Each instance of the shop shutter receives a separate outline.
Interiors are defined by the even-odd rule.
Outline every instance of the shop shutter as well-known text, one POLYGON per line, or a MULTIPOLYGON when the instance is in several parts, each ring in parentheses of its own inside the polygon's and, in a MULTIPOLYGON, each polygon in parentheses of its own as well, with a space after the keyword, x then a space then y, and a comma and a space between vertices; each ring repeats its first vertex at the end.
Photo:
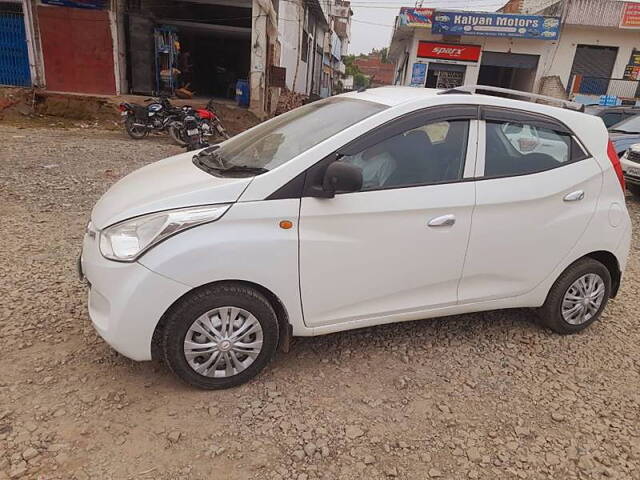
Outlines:
POLYGON ((538 65, 539 56, 535 55, 518 54, 497 52, 484 51, 482 55, 481 65, 483 66, 506 67, 528 69, 536 69, 538 65))
POLYGON ((0 85, 4 85, 27 86, 31 85, 30 71, 24 21, 20 5, 0 4, 0 85))
POLYGON ((589 77, 593 77, 610 78, 617 55, 618 51, 618 47, 605 47, 585 45, 579 45, 577 46, 571 73, 572 75, 579 74, 589 77))
POLYGON ((53 91, 110 95, 116 94, 116 86, 114 66, 114 50, 108 10, 101 10, 39 5, 37 9, 39 28, 47 89, 53 91))
POLYGON ((586 45, 579 45, 577 46, 571 73, 571 79, 575 75, 583 75, 580 87, 579 93, 590 95, 603 95, 607 93, 609 86, 609 82, 618 51, 618 47, 605 47, 586 45))

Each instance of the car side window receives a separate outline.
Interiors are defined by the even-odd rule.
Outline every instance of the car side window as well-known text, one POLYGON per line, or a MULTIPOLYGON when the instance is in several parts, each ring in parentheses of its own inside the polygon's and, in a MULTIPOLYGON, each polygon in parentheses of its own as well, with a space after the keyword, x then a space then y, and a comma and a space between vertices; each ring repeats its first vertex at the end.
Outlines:
POLYGON ((456 181, 462 179, 467 148, 469 127, 469 120, 448 120, 432 122, 419 127, 410 129, 380 142, 353 155, 342 157, 340 161, 353 164, 361 168, 363 177, 363 191, 456 181))
POLYGON ((494 177, 530 174, 554 168, 572 160, 571 149, 573 144, 571 134, 524 123, 518 124, 511 122, 487 121, 486 128, 485 177, 494 177))

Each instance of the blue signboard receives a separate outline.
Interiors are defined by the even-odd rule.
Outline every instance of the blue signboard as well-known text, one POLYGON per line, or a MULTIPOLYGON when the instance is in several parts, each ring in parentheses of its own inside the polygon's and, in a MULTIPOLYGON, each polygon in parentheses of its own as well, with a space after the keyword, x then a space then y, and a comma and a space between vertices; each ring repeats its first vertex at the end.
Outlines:
POLYGON ((560 23, 560 18, 531 15, 502 14, 498 13, 442 11, 438 10, 434 13, 432 31, 437 34, 476 36, 512 37, 546 40, 555 40, 559 39, 560 23))
POLYGON ((68 7, 88 9, 105 9, 107 6, 107 0, 40 0, 43 4, 68 7))
POLYGON ((410 86, 416 86, 423 87, 426 80, 427 64, 421 63, 414 63, 413 65, 411 81, 410 86))

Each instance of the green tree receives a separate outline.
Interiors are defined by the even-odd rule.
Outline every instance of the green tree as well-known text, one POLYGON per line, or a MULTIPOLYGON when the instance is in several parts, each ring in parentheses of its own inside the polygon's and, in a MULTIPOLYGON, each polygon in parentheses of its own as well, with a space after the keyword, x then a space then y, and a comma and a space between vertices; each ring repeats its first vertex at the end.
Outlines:
POLYGON ((343 62, 345 65, 345 74, 348 76, 354 76, 359 73, 361 73, 358 67, 355 63, 357 57, 354 55, 348 55, 343 58, 343 62))
POLYGON ((354 75, 354 89, 365 88, 366 88, 370 85, 370 81, 369 77, 359 72, 354 75))

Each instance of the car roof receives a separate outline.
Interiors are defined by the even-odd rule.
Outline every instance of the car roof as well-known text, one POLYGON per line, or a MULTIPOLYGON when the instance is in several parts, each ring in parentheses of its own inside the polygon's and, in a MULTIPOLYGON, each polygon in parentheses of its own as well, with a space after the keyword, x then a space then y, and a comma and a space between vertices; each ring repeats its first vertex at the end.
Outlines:
POLYGON ((533 102, 486 94, 458 92, 453 89, 447 95, 442 94, 448 90, 399 86, 387 86, 346 93, 339 96, 380 103, 391 107, 395 107, 400 105, 423 104, 425 100, 438 98, 438 103, 442 103, 442 99, 450 97, 451 103, 464 104, 479 104, 531 111, 556 118, 569 112, 578 113, 574 110, 533 102))
POLYGON ((389 106, 395 106, 409 102, 416 101, 437 95, 442 90, 429 88, 421 88, 401 86, 385 86, 346 93, 341 96, 361 99, 383 104, 389 106))

